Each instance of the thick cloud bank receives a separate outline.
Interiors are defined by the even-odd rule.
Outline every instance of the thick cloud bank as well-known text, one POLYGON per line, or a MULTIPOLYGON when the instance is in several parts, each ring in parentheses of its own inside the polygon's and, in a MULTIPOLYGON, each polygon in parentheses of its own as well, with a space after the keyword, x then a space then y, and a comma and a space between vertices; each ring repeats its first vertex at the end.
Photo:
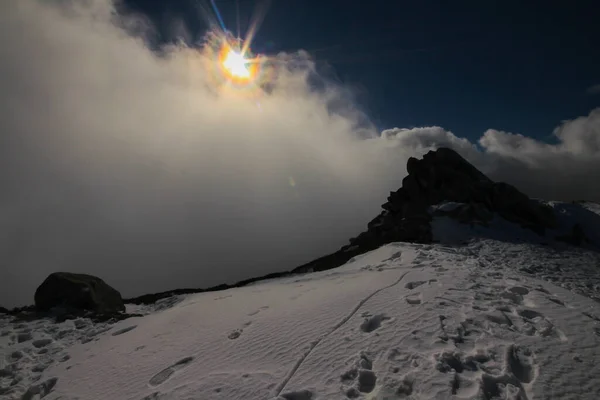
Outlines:
POLYGON ((452 146, 493 177, 516 183, 532 195, 564 199, 579 198, 600 199, 599 160, 600 110, 562 125, 554 132, 559 143, 551 146, 520 135, 488 130, 476 145, 440 128, 394 129, 378 134, 367 126, 344 88, 322 83, 315 90, 313 65, 304 53, 277 55, 281 66, 271 78, 267 90, 244 91, 215 85, 208 53, 184 47, 167 49, 159 55, 149 50, 143 39, 143 23, 117 16, 110 0, 64 1, 21 0, 0 2, 0 204, 0 304, 7 306, 30 303, 36 286, 52 271, 88 272, 102 277, 128 296, 180 287, 202 287, 292 267, 341 246, 376 214, 388 191, 396 189, 404 176, 407 157, 441 146, 452 146))

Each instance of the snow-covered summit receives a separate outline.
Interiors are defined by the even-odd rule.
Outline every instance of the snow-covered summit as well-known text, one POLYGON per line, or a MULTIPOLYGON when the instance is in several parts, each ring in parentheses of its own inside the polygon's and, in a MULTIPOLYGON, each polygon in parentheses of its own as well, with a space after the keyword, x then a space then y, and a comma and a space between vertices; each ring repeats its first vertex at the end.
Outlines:
POLYGON ((49 399, 275 399, 297 400, 350 399, 596 399, 600 391, 598 358, 600 354, 600 306, 591 297, 600 293, 599 255, 592 251, 574 248, 551 252, 544 245, 508 243, 492 239, 481 239, 462 246, 392 243, 356 258, 338 269, 256 283, 247 287, 185 296, 169 308, 111 325, 90 326, 83 321, 67 321, 58 325, 45 320, 16 325, 2 320, 2 356, 7 360, 1 373, 3 398, 33 398, 42 395, 49 399))

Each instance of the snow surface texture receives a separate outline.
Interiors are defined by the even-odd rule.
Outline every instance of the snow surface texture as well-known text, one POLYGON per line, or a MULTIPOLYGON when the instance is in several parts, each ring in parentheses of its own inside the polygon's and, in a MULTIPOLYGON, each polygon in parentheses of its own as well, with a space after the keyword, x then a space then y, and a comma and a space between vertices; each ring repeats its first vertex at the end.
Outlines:
POLYGON ((491 228, 470 228, 443 217, 434 221, 434 234, 445 243, 432 245, 391 244, 356 258, 338 269, 261 282, 247 287, 178 297, 159 304, 159 311, 148 307, 129 310, 148 314, 111 325, 78 320, 55 324, 47 320, 17 323, 0 320, 0 398, 13 399, 229 399, 321 400, 326 399, 600 399, 600 305, 594 298, 600 299, 600 254, 590 250, 505 239, 532 234, 509 223, 496 221, 491 228), (482 238, 469 240, 475 230, 482 238))

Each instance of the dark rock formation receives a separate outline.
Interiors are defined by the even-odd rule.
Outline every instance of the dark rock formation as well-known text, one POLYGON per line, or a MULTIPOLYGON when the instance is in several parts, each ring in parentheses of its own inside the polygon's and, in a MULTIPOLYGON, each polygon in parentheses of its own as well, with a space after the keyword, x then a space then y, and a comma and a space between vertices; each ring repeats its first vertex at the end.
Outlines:
POLYGON ((487 224, 496 215, 543 235, 547 229, 556 228, 556 218, 552 209, 528 197, 509 184, 503 183, 495 183, 453 150, 446 148, 442 148, 435 151, 430 151, 420 160, 411 157, 407 164, 408 175, 403 179, 402 187, 389 195, 381 213, 369 223, 366 230, 337 252, 296 268, 293 272, 330 269, 343 264, 356 255, 375 249, 387 243, 398 241, 421 243, 429 243, 433 240, 431 226, 432 215, 430 211, 430 206, 448 202, 455 203, 450 207, 442 207, 433 212, 434 215, 454 217, 461 222, 487 224))
POLYGON ((62 272, 57 272, 49 275, 43 283, 38 288, 35 293, 35 304, 38 311, 48 311, 56 307, 62 308, 71 311, 87 310, 100 314, 110 314, 124 312, 125 308, 122 298, 119 292, 110 286, 101 279, 91 275, 62 272))

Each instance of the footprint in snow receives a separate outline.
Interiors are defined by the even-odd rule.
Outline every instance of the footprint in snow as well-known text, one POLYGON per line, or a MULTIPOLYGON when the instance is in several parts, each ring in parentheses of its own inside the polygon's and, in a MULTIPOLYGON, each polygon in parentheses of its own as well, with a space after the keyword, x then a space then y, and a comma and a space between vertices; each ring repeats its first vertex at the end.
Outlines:
POLYGON ((50 344, 53 340, 49 338, 45 338, 43 339, 39 339, 32 342, 33 346, 37 348, 41 348, 46 346, 50 344))
POLYGON ((510 292, 515 293, 521 295, 527 295, 529 292, 530 291, 526 288, 518 286, 516 286, 508 289, 510 292))
POLYGON ((481 377, 480 386, 480 390, 486 399, 503 398, 527 399, 526 393, 522 385, 532 383, 536 379, 535 366, 535 362, 532 353, 528 348, 512 345, 507 348, 505 360, 506 373, 502 375, 497 376, 484 373, 481 377), (510 393, 507 391, 512 387, 510 393))
POLYGON ((41 383, 30 386, 20 399, 25 400, 30 400, 42 398, 48 395, 52 391, 59 378, 53 377, 41 383))
POLYGON ((511 330, 529 336, 554 337, 564 342, 568 337, 540 312, 531 309, 521 308, 513 311, 512 307, 500 306, 491 311, 488 310, 482 313, 481 317, 485 320, 498 325, 507 327, 511 330), (510 317, 515 314, 521 317, 521 321, 510 317))
POLYGON ((512 303, 516 305, 520 305, 523 304, 523 295, 510 291, 505 291, 501 293, 500 292, 500 297, 510 301, 512 303))
POLYGON ((228 339, 233 340, 234 340, 240 337, 243 331, 242 329, 237 329, 228 334, 228 339))
POLYGON ((359 391, 354 387, 351 387, 346 390, 345 394, 347 398, 352 399, 358 398, 361 395, 359 391))
POLYGON ((401 258, 402 254, 402 251, 398 251, 393 254, 393 255, 388 258, 384 260, 381 261, 383 262, 394 261, 401 258))
POLYGON ((297 391, 287 392, 285 393, 280 395, 276 400, 309 400, 313 399, 313 392, 312 392, 308 390, 299 390, 301 391, 297 391))
POLYGON ((415 281, 411 282, 408 282, 404 287, 410 290, 411 290, 424 284, 428 282, 425 281, 415 281))
POLYGON ((37 373, 35 372, 39 373, 43 372, 45 369, 49 367, 49 365, 43 364, 38 364, 34 366, 33 365, 32 372, 37 373))
POLYGON ((259 313, 264 310, 268 309, 270 307, 268 306, 263 306, 261 307, 257 310, 247 314, 249 316, 253 316, 259 313))
POLYGON ((561 300, 555 297, 548 297, 548 300, 556 304, 566 307, 566 303, 561 300))
POLYGON ((522 317, 526 319, 532 320, 539 317, 539 318, 543 318, 544 316, 543 314, 534 310, 528 309, 523 309, 518 311, 518 314, 522 317))
POLYGON ((363 332, 368 333, 372 332, 380 328, 383 321, 392 319, 382 314, 377 314, 372 316, 365 318, 363 322, 360 326, 360 328, 363 332))
POLYGON ((371 370, 362 369, 358 371, 358 391, 362 393, 368 393, 372 392, 376 385, 377 377, 375 373, 371 370))
MULTIPOLYGON (((452 375, 449 384, 451 393, 460 397, 466 397, 470 398, 474 396, 478 390, 476 382, 464 376, 465 372, 471 373, 477 371, 489 371, 493 364, 495 356, 494 352, 489 352, 485 350, 479 350, 474 353, 466 354, 457 350, 445 350, 435 356, 437 371, 452 375), (492 365, 487 364, 492 361, 492 365)), ((492 397, 484 397, 484 399, 491 399, 492 397)))
POLYGON ((22 351, 16 350, 9 355, 9 360, 7 361, 11 361, 14 362, 20 360, 24 355, 22 351))
POLYGON ((461 373, 465 371, 477 371, 479 368, 479 364, 470 357, 466 357, 459 351, 446 350, 435 356, 436 362, 436 369, 443 373, 448 373, 452 372, 461 373))
POLYGON ((167 381, 175 372, 184 368, 190 364, 194 359, 194 357, 190 356, 182 359, 162 370, 153 376, 149 381, 149 386, 154 387, 160 385, 167 381))
POLYGON ((29 332, 25 333, 21 333, 17 334, 16 338, 16 342, 19 343, 20 343, 31 340, 32 338, 32 334, 29 332))
POLYGON ((356 361, 355 366, 340 376, 343 384, 352 386, 346 390, 346 396, 349 398, 356 398, 360 396, 360 393, 371 393, 375 388, 377 380, 377 376, 372 370, 373 365, 372 362, 365 353, 361 353, 360 358, 356 361))
POLYGON ((518 347, 513 345, 508 348, 507 353, 506 361, 508 369, 521 383, 530 383, 534 378, 533 360, 531 351, 527 348, 518 347))
POLYGON ((240 337, 246 327, 250 327, 248 326, 252 325, 252 321, 246 321, 243 325, 244 328, 243 328, 236 329, 232 331, 228 334, 228 339, 233 340, 234 340, 240 337))
POLYGON ((131 331, 137 327, 137 325, 133 325, 128 327, 120 329, 112 333, 112 336, 117 336, 128 332, 131 331))
POLYGON ((411 395, 413 391, 414 380, 413 382, 413 380, 408 378, 409 377, 405 377, 400 383, 396 390, 395 394, 399 396, 400 397, 407 397, 411 395))
POLYGON ((420 293, 416 293, 409 296, 405 299, 408 304, 413 305, 417 305, 421 304, 422 301, 421 298, 422 297, 420 293))

